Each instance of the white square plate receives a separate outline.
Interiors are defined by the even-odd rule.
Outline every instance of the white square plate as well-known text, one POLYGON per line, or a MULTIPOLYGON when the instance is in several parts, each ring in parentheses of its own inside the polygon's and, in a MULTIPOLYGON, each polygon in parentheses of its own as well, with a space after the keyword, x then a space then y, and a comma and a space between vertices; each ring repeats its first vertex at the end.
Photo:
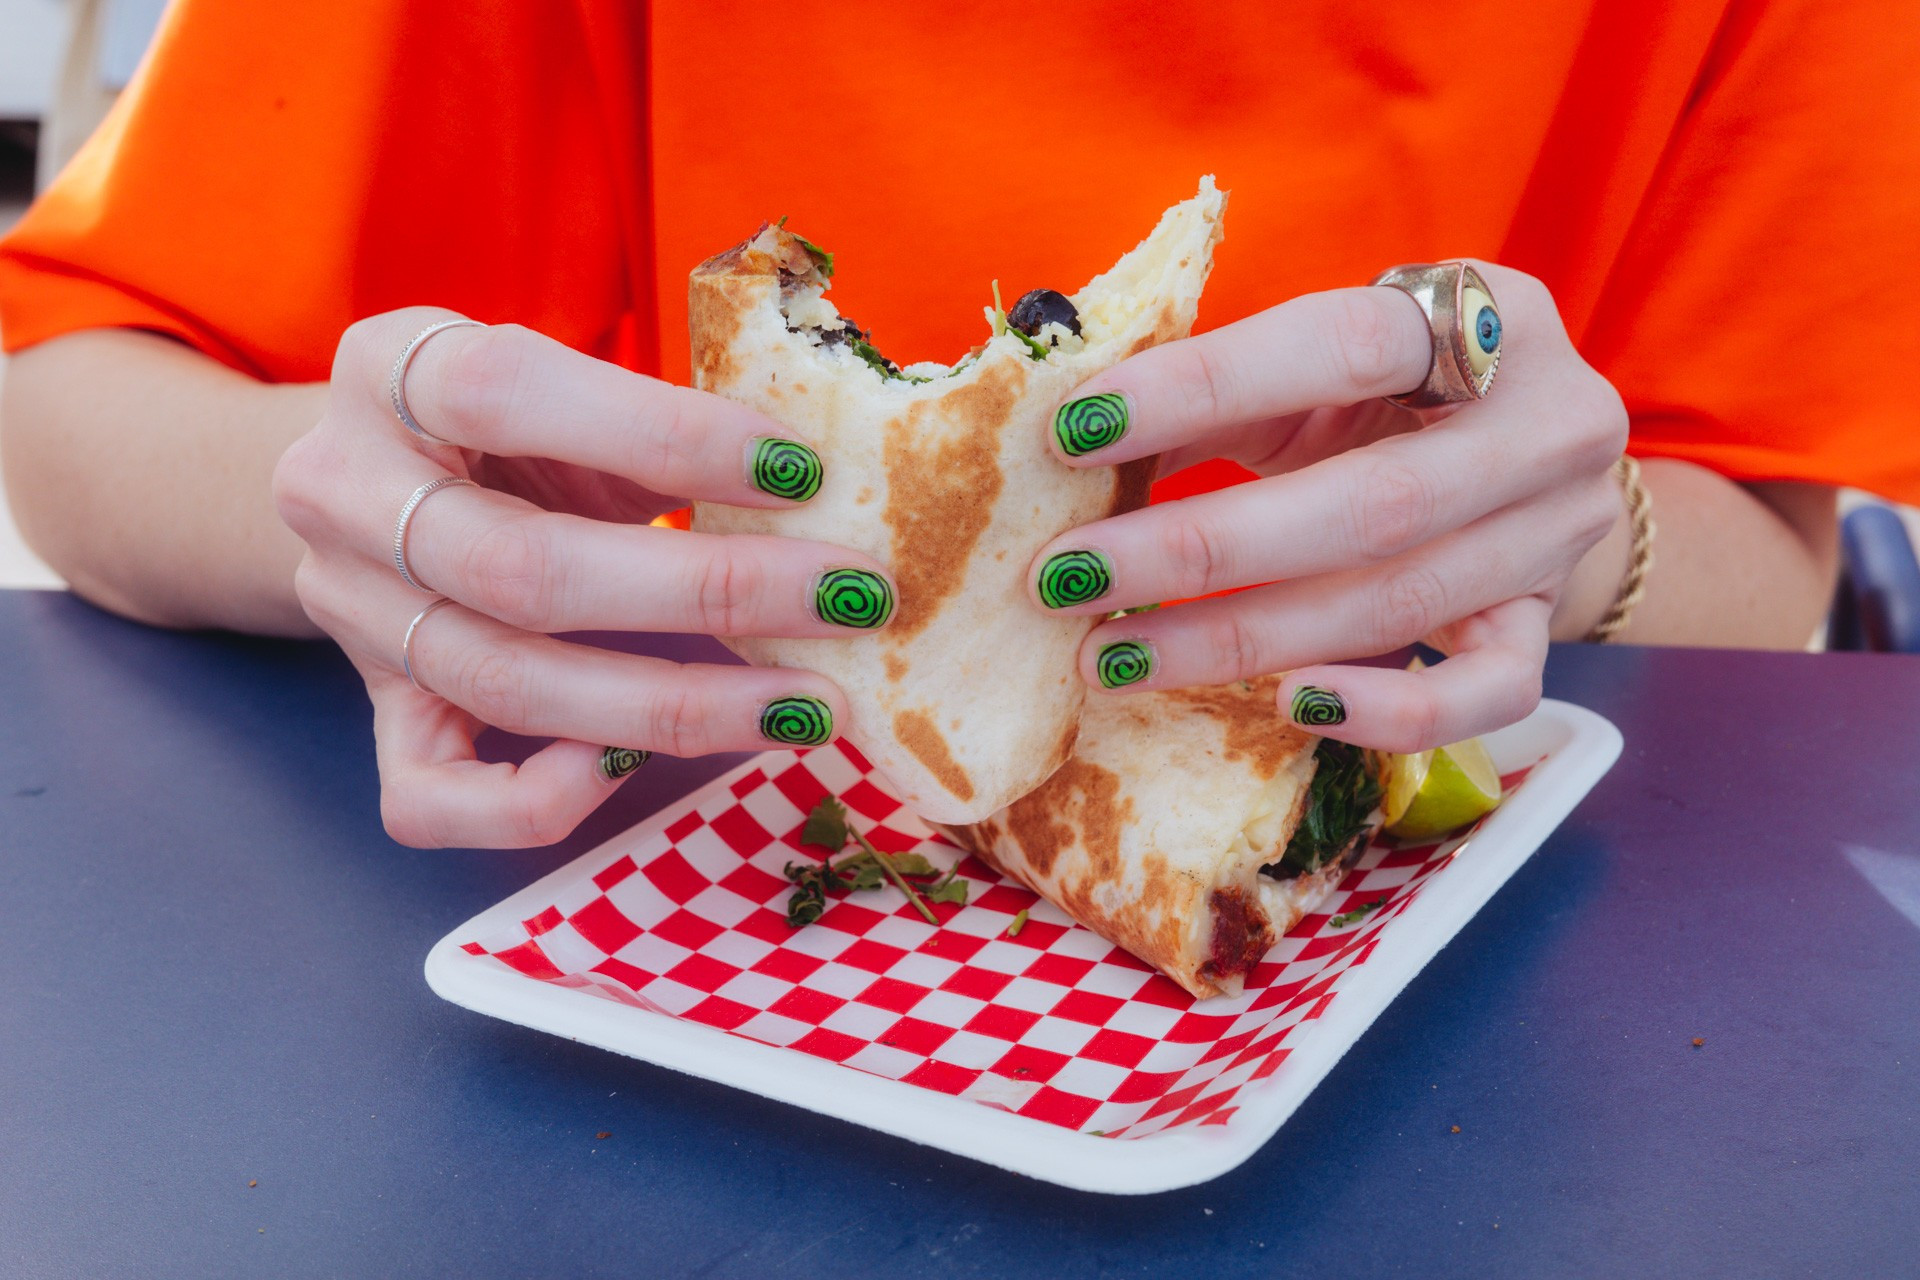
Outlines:
POLYGON ((1238 1166, 1272 1135, 1393 998, 1535 850, 1619 756, 1622 737, 1607 720, 1576 706, 1547 700, 1527 719, 1485 739, 1509 791, 1501 807, 1467 835, 1436 845, 1373 844, 1324 903, 1276 944, 1237 998, 1200 1001, 976 861, 965 861, 969 904, 937 906, 942 927, 928 925, 893 887, 838 897, 817 923, 795 931, 785 925, 786 863, 819 857, 799 848, 799 828, 821 795, 842 797, 859 827, 884 851, 919 850, 941 865, 960 857, 872 781, 859 753, 841 745, 758 756, 454 930, 429 953, 425 976, 436 994, 479 1012, 710 1079, 1066 1186, 1111 1193, 1146 1193, 1200 1183, 1238 1166), (1030 917, 1015 937, 1006 930, 1022 908, 1030 917), (1333 922, 1360 907, 1373 907, 1360 920, 1333 922))

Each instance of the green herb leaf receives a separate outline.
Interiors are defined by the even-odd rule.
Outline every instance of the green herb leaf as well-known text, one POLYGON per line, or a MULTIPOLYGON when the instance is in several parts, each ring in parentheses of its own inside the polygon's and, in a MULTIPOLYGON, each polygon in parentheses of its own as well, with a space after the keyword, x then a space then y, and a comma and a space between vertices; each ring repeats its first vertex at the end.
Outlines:
POLYGON ((905 876, 934 877, 940 875, 940 871, 921 854, 909 852, 889 854, 891 864, 905 876))
POLYGON ((1044 360, 1049 353, 1049 349, 1045 344, 1016 328, 1008 326, 1006 331, 1019 339, 1028 347, 1030 358, 1036 360, 1044 360))
POLYGON ((806 238, 793 232, 794 237, 807 251, 814 262, 817 271, 823 279, 830 279, 834 273, 834 254, 821 248, 806 238))
POLYGON ((1316 748, 1317 767, 1311 783, 1308 807, 1279 864, 1290 873, 1312 873, 1347 847, 1362 830, 1381 796, 1381 786, 1360 748, 1323 738, 1316 748))
POLYGON ((830 854, 838 851, 846 844, 848 837, 847 810, 837 798, 829 796, 822 799, 811 812, 802 830, 800 843, 826 849, 830 854))
POLYGON ((826 907, 829 873, 825 865, 788 863, 785 868, 786 877, 798 887, 788 902, 786 918, 789 928, 799 928, 818 920, 826 907))
POLYGON ((1156 602, 1117 610, 1108 615, 1108 620, 1115 620, 1127 616, 1149 612, 1161 609, 1163 604, 1156 602))
POLYGON ((1334 916, 1329 923, 1336 928, 1343 927, 1357 922, 1386 904, 1387 899, 1381 898, 1351 910, 1334 916))
POLYGON ((923 891, 929 901, 965 905, 969 898, 969 885, 967 881, 958 879, 949 879, 923 891))
POLYGON ((1009 938, 1018 936, 1028 922, 1029 914, 1028 909, 1023 908, 1015 916, 1004 932, 1009 938))

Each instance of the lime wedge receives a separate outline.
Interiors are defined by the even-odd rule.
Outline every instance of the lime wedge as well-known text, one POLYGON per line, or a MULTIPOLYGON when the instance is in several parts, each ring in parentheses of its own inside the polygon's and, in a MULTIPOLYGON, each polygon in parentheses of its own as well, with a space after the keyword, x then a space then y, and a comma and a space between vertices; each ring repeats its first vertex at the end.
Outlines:
POLYGON ((1382 753, 1380 772, 1384 783, 1383 816, 1386 826, 1391 827, 1402 820, 1427 778, 1434 755, 1432 750, 1405 755, 1382 753))
POLYGON ((1442 836, 1461 829, 1493 810, 1501 800, 1500 778, 1484 745, 1476 738, 1408 756, 1391 755, 1387 758, 1384 815, 1387 833, 1403 839, 1424 839, 1442 836))

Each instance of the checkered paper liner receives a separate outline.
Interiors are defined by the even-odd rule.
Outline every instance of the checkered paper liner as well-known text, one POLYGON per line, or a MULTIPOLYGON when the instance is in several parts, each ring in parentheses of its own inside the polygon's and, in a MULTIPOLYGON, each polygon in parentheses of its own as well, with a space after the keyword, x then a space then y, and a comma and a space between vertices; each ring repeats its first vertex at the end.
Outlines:
MULTIPOLYGON (((808 751, 768 753, 573 865, 525 919, 459 943, 466 956, 551 984, 1049 1124, 1123 1140, 1231 1123, 1243 1092, 1276 1073, 1372 954, 1381 935, 1466 846, 1471 833, 1437 844, 1373 843, 1323 903, 1276 944, 1236 998, 1201 1001, 973 857, 960 862, 971 891, 967 905, 932 904, 941 926, 931 927, 893 886, 834 898, 817 923, 795 930, 786 924, 787 864, 821 857, 799 843, 804 820, 820 798, 837 795, 874 846, 886 852, 918 851, 943 868, 964 856, 884 792, 856 749, 838 743, 808 751), (1029 919, 1016 936, 1007 930, 1022 909, 1029 919), (1378 902, 1356 922, 1335 919, 1378 902)), ((1509 797, 1525 784, 1530 765, 1502 777, 1509 797)))

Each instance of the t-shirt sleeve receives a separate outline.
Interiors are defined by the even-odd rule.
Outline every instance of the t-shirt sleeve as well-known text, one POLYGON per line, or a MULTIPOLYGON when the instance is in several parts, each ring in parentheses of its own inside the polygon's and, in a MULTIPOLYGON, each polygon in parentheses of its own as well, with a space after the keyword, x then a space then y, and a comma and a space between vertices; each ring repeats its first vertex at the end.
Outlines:
POLYGON ((415 0, 392 5, 175 0, 144 64, 102 127, 0 245, 0 333, 11 351, 81 328, 127 325, 168 334, 235 368, 272 381, 324 379, 340 332, 357 318, 405 305, 435 303, 487 321, 519 320, 598 354, 614 355, 631 300, 614 170, 582 29, 572 6, 509 0, 415 0))
POLYGON ((1912 282, 1920 276, 1920 10, 1901 2, 1736 3, 1732 4, 1582 342, 1585 355, 1619 387, 1632 417, 1634 453, 1691 460, 1739 480, 1796 480, 1863 487, 1906 502, 1920 502, 1920 430, 1914 429, 1915 376, 1920 367, 1920 310, 1912 282))

